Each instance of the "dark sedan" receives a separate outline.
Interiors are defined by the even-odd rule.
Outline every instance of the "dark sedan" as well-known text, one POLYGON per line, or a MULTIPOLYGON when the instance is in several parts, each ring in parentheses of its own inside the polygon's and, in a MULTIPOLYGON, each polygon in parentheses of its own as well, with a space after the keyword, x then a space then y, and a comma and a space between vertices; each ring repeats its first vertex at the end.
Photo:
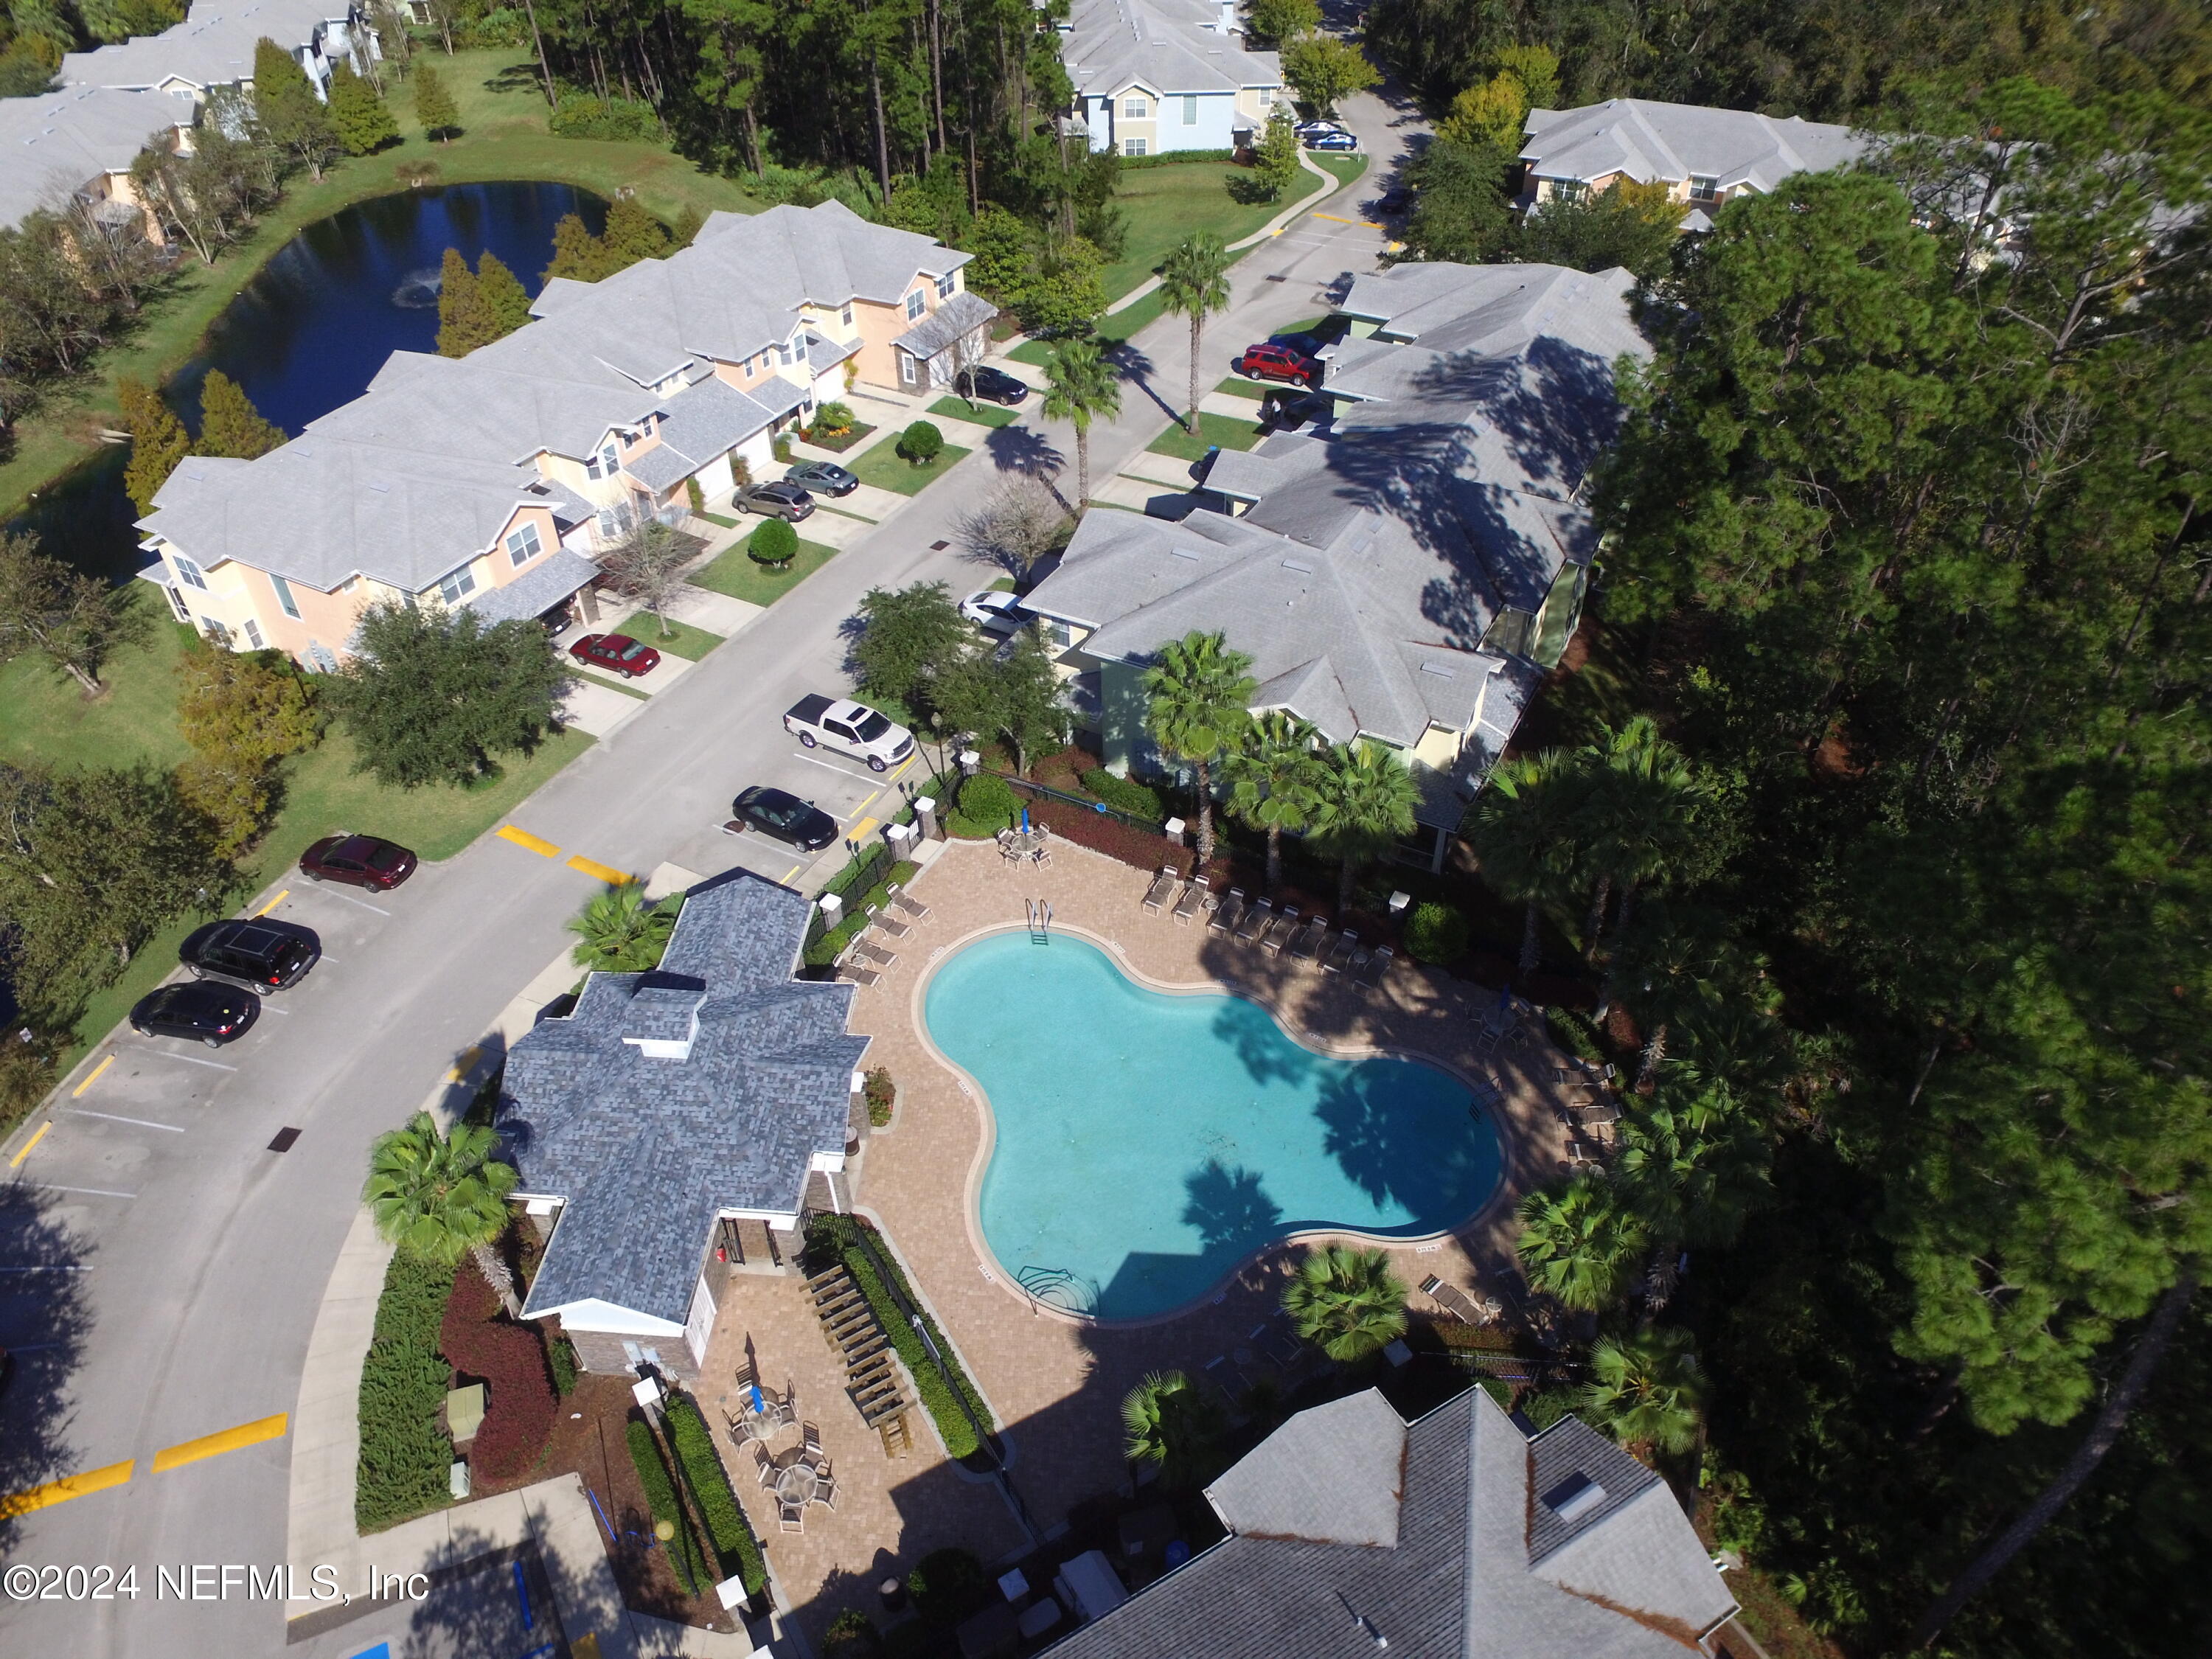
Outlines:
POLYGON ((1011 407, 1020 404, 1029 396, 1030 387, 1018 378, 993 368, 980 367, 963 372, 956 378, 954 390, 961 396, 973 401, 989 401, 1011 407))
POLYGON ((302 854, 299 868, 310 879, 349 884, 375 890, 389 890, 400 885, 415 872, 417 856, 402 846, 373 836, 343 832, 316 842, 302 854))
POLYGON ((258 1011, 258 998, 239 987, 198 981, 161 986, 136 1004, 129 1015, 132 1027, 140 1036, 175 1037, 203 1042, 217 1048, 243 1035, 253 1024, 258 1011))
POLYGON ((306 975, 320 956, 319 939, 312 930, 289 922, 253 918, 212 922, 195 931, 179 946, 179 961, 199 978, 234 983, 263 995, 293 984, 306 975))
POLYGON ((797 483, 780 480, 738 487, 732 500, 737 511, 796 521, 811 515, 816 507, 807 489, 797 483))
POLYGON ((801 486, 805 491, 840 497, 848 495, 858 486, 860 480, 854 473, 834 463, 817 460, 804 460, 787 467, 783 482, 801 486))
POLYGON ((628 636, 617 634, 595 634, 584 636, 568 647, 570 655, 584 665, 598 667, 627 678, 651 672, 660 662, 659 652, 628 636))
POLYGON ((780 789, 757 786, 746 788, 733 801, 731 827, 738 832, 750 828, 806 851, 816 851, 836 841, 839 833, 836 820, 811 804, 780 789))

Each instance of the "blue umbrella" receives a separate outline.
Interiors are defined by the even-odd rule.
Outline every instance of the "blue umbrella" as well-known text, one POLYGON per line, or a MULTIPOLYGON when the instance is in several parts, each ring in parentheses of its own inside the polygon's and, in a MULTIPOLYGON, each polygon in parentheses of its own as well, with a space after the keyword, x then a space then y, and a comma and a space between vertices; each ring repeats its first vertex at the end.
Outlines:
POLYGON ((750 1387, 750 1403, 753 1410, 757 1414, 765 1411, 765 1401, 757 1382, 750 1387))
POLYGON ((1029 809, 1024 805, 1021 810, 1021 823, 1023 834, 1026 835, 1030 832, 1030 820, 1029 809))

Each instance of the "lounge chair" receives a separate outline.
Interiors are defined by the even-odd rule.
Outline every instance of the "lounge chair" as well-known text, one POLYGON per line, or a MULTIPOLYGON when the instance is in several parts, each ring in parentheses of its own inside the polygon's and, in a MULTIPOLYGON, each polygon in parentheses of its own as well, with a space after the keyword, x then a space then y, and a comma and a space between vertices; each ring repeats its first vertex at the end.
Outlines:
POLYGON ((1372 988, 1378 987, 1390 967, 1395 953, 1391 947, 1384 946, 1377 949, 1364 965, 1356 971, 1354 975, 1356 982, 1364 988, 1372 988))
POLYGON ((1352 958, 1358 952, 1358 933, 1355 931, 1347 929, 1341 933, 1336 945, 1325 957, 1322 965, 1327 971, 1341 974, 1346 971, 1352 958))
POLYGON ((1291 945, 1291 953, 1294 959, 1310 961, 1314 958, 1328 932, 1328 918, 1316 915, 1310 920, 1291 945))
POLYGON ((822 1451, 822 1446, 817 1426, 810 1421, 801 1424, 802 1437, 802 1449, 805 1453, 817 1455, 822 1451))
POLYGON ((1200 913, 1208 900, 1208 878, 1199 874, 1188 886, 1174 908, 1173 918, 1178 925, 1188 925, 1192 916, 1200 913))
POLYGON ((1148 911, 1158 912, 1171 895, 1180 878, 1175 866, 1163 866, 1152 881, 1142 901, 1144 908, 1148 911))
POLYGON ((854 949, 855 954, 880 967, 887 969, 895 965, 897 959, 897 954, 863 938, 854 943, 854 949))
POLYGON ((1419 1286, 1421 1291, 1455 1319, 1472 1325, 1486 1324, 1496 1317, 1497 1310, 1494 1305, 1486 1308, 1459 1288, 1431 1274, 1419 1286))
POLYGON ((1298 1363, 1303 1352, 1302 1345, 1295 1336, 1275 1323, 1268 1322, 1255 1328, 1249 1340, 1265 1352, 1278 1367, 1284 1370, 1292 1369, 1298 1363))
POLYGON ((894 938, 902 938, 912 931, 907 924, 893 916, 885 915, 878 906, 871 905, 866 907, 866 913, 872 925, 894 938))
POLYGON ((1264 951, 1271 956, 1279 955, 1286 941, 1297 928, 1299 911, 1296 906, 1286 906, 1279 912, 1273 925, 1270 927, 1260 941, 1264 951))
POLYGON ((1209 933, 1231 934, 1241 919, 1245 903, 1245 896, 1242 889, 1232 887, 1227 897, 1216 907, 1208 924, 1209 933))
POLYGON ((900 884, 893 884, 886 890, 890 904, 905 915, 916 920, 926 920, 931 915, 928 906, 914 898, 900 884))
POLYGON ((1241 942, 1252 943, 1256 941, 1273 921, 1273 902, 1264 897, 1255 901, 1236 929, 1234 937, 1241 942))
POLYGON ((863 986, 873 986, 879 983, 882 976, 879 972, 848 957, 838 964, 837 971, 842 977, 863 986))

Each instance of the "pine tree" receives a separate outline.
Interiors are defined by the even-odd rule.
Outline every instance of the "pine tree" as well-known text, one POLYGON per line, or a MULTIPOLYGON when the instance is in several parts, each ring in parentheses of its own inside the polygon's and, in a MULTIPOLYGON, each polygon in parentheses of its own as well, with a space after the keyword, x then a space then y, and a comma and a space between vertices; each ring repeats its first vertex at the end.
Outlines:
POLYGON ((501 334, 485 303, 477 278, 459 251, 449 247, 443 256, 439 306, 440 325, 436 347, 441 355, 459 359, 501 334))
POLYGON ((690 246, 704 223, 704 216, 696 205, 687 204, 669 232, 671 252, 679 251, 690 246))
POLYGON ((434 67, 426 64, 416 70, 414 98, 415 112, 427 136, 448 145, 458 124, 458 106, 434 67))
POLYGON ((239 386, 220 370, 210 370, 202 388, 202 428, 197 453, 250 460, 283 446, 287 434, 260 415, 239 386))
POLYGON ((397 122, 378 91, 342 60, 334 65, 328 89, 329 118, 340 143, 349 155, 366 155, 399 138, 397 122))
POLYGON ((307 75, 289 52, 265 36, 257 43, 253 76, 253 97, 256 117, 270 141, 306 167, 317 181, 338 147, 330 117, 307 75))
POLYGON ((559 278, 584 282, 596 281, 605 272, 600 264, 603 251, 578 214, 563 215, 555 227, 553 258, 541 277, 545 283, 559 278))
POLYGON ((605 250, 605 275, 623 269, 642 258, 664 257, 670 250, 666 229, 631 198, 618 198, 610 209, 601 243, 605 250))
POLYGON ((491 338, 502 337, 530 322, 530 296, 509 268, 488 249, 480 255, 476 274, 477 301, 489 328, 491 338))
POLYGON ((188 430, 155 390, 142 382, 125 377, 118 385, 125 425, 132 435, 132 454, 125 474, 125 487, 142 515, 152 512, 154 497, 180 460, 192 450, 188 430))

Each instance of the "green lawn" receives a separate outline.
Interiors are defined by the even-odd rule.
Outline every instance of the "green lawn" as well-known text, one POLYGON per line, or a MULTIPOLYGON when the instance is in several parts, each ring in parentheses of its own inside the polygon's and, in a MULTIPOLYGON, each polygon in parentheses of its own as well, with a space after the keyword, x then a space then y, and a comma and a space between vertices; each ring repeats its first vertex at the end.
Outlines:
POLYGON ((1042 368, 1048 368, 1053 359, 1054 348, 1053 343, 1031 338, 1006 355, 1010 358, 1042 368))
POLYGON ((957 445, 945 444, 933 462, 917 466, 896 457, 891 440, 872 447, 855 461, 851 469, 863 483, 909 495, 918 493, 972 452, 957 445))
MULTIPOLYGON (((1095 331, 1102 344, 1118 343, 1129 338, 1137 331, 1164 314, 1164 306, 1161 293, 1156 289, 1120 312, 1102 317, 1097 320, 1095 331)), ((1231 264, 1243 256, 1240 253, 1231 256, 1231 264)))
MULTIPOLYGON (((1128 216, 1128 234, 1123 256, 1108 265, 1102 275, 1109 301, 1120 298, 1150 276, 1170 249, 1196 231, 1210 231, 1231 243, 1263 226, 1285 203, 1238 204, 1227 194, 1228 179, 1251 177, 1250 170, 1224 162, 1194 162, 1126 170, 1120 176, 1115 199, 1128 216)), ((1305 193, 1304 187, 1294 185, 1291 201, 1305 193)))
POLYGON ((389 99, 403 141, 373 156, 341 160, 319 184, 298 176, 252 236, 206 268, 188 255, 168 289, 148 301, 129 336, 103 352, 88 374, 51 389, 15 429, 15 448, 0 470, 0 518, 12 515, 28 495, 94 452, 97 429, 118 423, 115 379, 123 374, 158 382, 183 365, 228 302, 301 228, 356 202, 407 188, 394 176, 397 166, 428 161, 438 166, 440 183, 544 179, 574 184, 611 200, 626 189, 662 219, 672 221, 686 206, 754 212, 760 205, 732 181, 706 172, 661 145, 555 137, 546 128, 546 104, 530 84, 501 79, 501 71, 526 63, 528 53, 513 49, 463 52, 447 58, 430 46, 420 58, 434 65, 458 103, 462 134, 447 145, 428 143, 413 116, 411 83, 400 83, 389 99))
POLYGON ((695 515, 721 528, 736 528, 739 523, 738 520, 709 512, 702 512, 695 515))
POLYGON ((1003 428, 1021 417, 1018 410, 991 403, 979 403, 971 408, 964 400, 948 395, 929 406, 927 412, 932 415, 990 428, 1003 428))
POLYGON ((1269 388, 1256 382, 1237 376, 1231 376, 1219 383, 1213 390, 1218 392, 1258 402, 1267 395, 1269 388))
POLYGON ((1257 422, 1200 411, 1199 433, 1190 434, 1179 426, 1170 426, 1147 447, 1151 452, 1193 461, 1202 459, 1210 446, 1225 449, 1245 450, 1251 448, 1262 434, 1257 422))
POLYGON ((1308 151, 1309 157, 1338 179, 1340 188, 1352 182, 1361 176, 1367 168, 1369 158, 1363 153, 1340 154, 1308 151))
POLYGON ((692 584, 763 606, 769 606, 834 556, 836 550, 830 546, 801 539, 798 551, 787 568, 779 572, 760 566, 749 557, 742 543, 735 544, 689 579, 692 584))
POLYGON ((88 700, 74 680, 28 655, 0 668, 0 762, 68 763, 115 769, 143 761, 167 768, 185 760, 191 752, 176 728, 175 669, 194 630, 171 619, 169 611, 147 584, 133 581, 127 602, 155 619, 149 645, 119 653, 103 672, 103 695, 88 700))
POLYGON ((696 661, 725 641, 723 636, 677 620, 664 623, 649 611, 641 610, 629 617, 614 630, 645 642, 663 653, 696 661), (674 631, 665 637, 662 631, 664 626, 674 631))

